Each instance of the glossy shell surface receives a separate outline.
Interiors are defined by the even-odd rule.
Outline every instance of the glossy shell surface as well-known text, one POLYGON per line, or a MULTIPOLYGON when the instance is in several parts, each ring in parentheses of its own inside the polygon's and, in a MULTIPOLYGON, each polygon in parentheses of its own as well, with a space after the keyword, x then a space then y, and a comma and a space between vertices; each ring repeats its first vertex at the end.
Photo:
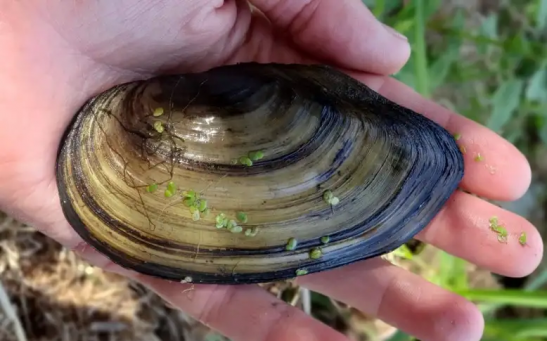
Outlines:
POLYGON ((68 221, 86 241, 120 265, 150 275, 178 281, 227 284, 269 282, 334 268, 390 252, 412 238, 433 219, 459 184, 463 175, 463 159, 453 137, 439 125, 408 109, 394 104, 345 74, 325 66, 247 63, 215 68, 205 72, 164 76, 118 85, 90 99, 75 116, 63 139, 58 157, 57 176, 62 206, 68 221))

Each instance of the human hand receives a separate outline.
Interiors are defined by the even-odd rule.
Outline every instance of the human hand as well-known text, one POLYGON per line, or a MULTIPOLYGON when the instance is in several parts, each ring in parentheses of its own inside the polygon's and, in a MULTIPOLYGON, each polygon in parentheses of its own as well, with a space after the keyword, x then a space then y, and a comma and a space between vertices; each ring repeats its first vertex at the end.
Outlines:
MULTIPOLYGON (((460 143, 466 146, 464 178, 461 187, 480 196, 498 200, 512 200, 521 196, 529 186, 531 174, 525 158, 511 145, 489 130, 423 98, 404 85, 386 76, 399 70, 409 57, 409 46, 403 38, 396 37, 375 20, 359 0, 320 1, 252 0, 253 4, 265 14, 251 13, 246 1, 221 0, 109 1, 77 1, 58 3, 46 0, 1 1, 0 7, 0 108, 0 208, 15 217, 34 226, 99 267, 120 273, 142 282, 172 304, 235 341, 345 341, 344 336, 272 296, 256 285, 241 286, 194 285, 192 296, 184 292, 188 285, 154 279, 121 269, 86 245, 67 223, 61 211, 54 173, 55 158, 61 135, 73 114, 86 99, 118 83, 166 71, 202 71, 218 65, 244 61, 273 62, 326 62, 341 68, 390 99, 425 115, 451 131, 463 134, 460 143), (482 163, 472 160, 479 151, 485 159, 482 163)), ((330 271, 298 277, 298 284, 344 302, 424 340, 480 340, 483 326, 482 316, 473 304, 381 259, 374 259, 330 271)), ((543 246, 538 231, 523 218, 463 192, 456 192, 442 211, 417 238, 492 271, 509 276, 524 276, 536 268, 541 259, 543 246), (501 245, 488 227, 488 219, 495 214, 509 232, 509 242, 501 245), (514 241, 523 230, 529 237, 525 248, 514 241)))

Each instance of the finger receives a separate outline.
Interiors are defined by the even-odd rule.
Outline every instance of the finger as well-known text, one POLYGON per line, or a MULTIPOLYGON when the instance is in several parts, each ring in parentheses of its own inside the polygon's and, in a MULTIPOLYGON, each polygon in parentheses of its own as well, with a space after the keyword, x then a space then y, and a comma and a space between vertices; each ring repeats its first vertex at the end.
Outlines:
POLYGON ((308 315, 278 299, 258 286, 254 285, 218 285, 184 284, 145 276, 130 270, 124 269, 117 265, 88 245, 83 243, 73 250, 90 263, 107 271, 114 272, 140 282, 155 292, 171 305, 183 311, 202 323, 219 332, 234 341, 284 341, 288 340, 309 341, 350 341, 345 336, 308 315))
POLYGON ((416 238, 433 245, 451 254, 469 261, 493 272, 510 277, 520 277, 528 275, 536 269, 542 260, 543 252, 542 238, 537 229, 525 219, 509 211, 503 209, 474 196, 463 192, 457 191, 449 200, 446 205, 425 230, 420 233, 416 238), (497 217, 498 224, 503 226, 507 232, 506 239, 498 239, 498 234, 490 228, 490 221, 491 217, 497 217), (526 242, 523 246, 519 240, 522 233, 526 233, 526 242))
POLYGON ((393 78, 373 76, 360 73, 351 73, 349 74, 367 84, 372 84, 372 88, 384 96, 400 105, 411 109, 423 115, 436 122, 452 133, 462 135, 457 142, 464 150, 465 173, 460 187, 468 191, 489 199, 506 201, 518 199, 525 193, 531 183, 531 171, 530 166, 524 155, 513 145, 489 129, 473 121, 455 113, 423 97, 411 88, 393 78))
POLYGON ((373 259, 368 261, 357 263, 330 271, 299 277, 297 281, 300 285, 321 293, 352 306, 362 311, 367 315, 374 316, 395 327, 424 341, 480 341, 484 325, 483 317, 474 305, 461 297, 445 290, 429 282, 410 272, 392 265, 380 259, 373 259))
POLYGON ((144 277, 140 280, 167 301, 199 321, 234 341, 285 341, 289 340, 308 341, 349 341, 345 336, 296 308, 289 305, 270 294, 258 286, 250 285, 225 286, 221 285, 185 285, 144 277))
POLYGON ((322 59, 340 66, 379 74, 392 74, 401 69, 408 59, 410 54, 410 48, 406 38, 380 23, 360 0, 323 1, 319 0, 252 0, 251 2, 272 21, 276 27, 285 31, 287 36, 292 38, 296 45, 306 53, 318 59, 322 59))

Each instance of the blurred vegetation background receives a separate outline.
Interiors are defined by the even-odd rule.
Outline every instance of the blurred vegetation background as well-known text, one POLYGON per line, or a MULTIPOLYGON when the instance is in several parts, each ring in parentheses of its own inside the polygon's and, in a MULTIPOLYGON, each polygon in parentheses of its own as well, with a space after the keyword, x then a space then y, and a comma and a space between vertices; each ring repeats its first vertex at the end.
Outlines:
MULTIPOLYGON (((546 236, 547 182, 547 0, 516 1, 474 0, 362 0, 378 18, 409 38, 413 51, 410 61, 395 77, 423 94, 447 107, 487 126, 514 143, 531 161, 533 172, 533 184, 527 194, 517 202, 496 204, 525 216, 546 236)), ((0 340, 12 341, 103 340, 221 341, 225 339, 184 314, 165 305, 161 299, 140 285, 93 267, 34 230, 0 214, 0 340)), ((530 276, 520 279, 499 277, 430 246, 407 245, 388 256, 391 261, 476 302, 484 313, 486 324, 484 341, 525 341, 547 340, 547 267, 543 264, 530 276)), ((358 341, 411 341, 411 337, 375 319, 321 295, 311 293, 311 314, 358 341)), ((290 282, 266 286, 272 293, 299 307, 307 296, 290 282)))
MULTIPOLYGON (((542 235, 547 236, 545 217, 547 202, 545 187, 547 178, 547 0, 522 1, 470 0, 421 0, 410 1, 388 0, 364 1, 378 18, 408 37, 413 51, 410 61, 396 77, 422 94, 463 115, 489 127, 516 145, 528 158, 532 164, 533 182, 529 191, 522 199, 511 203, 496 203, 501 206, 525 216, 540 229, 542 235)), ((464 261, 427 246, 428 252, 408 256, 406 262, 418 269, 424 277, 448 289, 461 294, 478 303, 486 319, 485 341, 547 340, 547 268, 544 264, 530 276, 520 279, 499 277, 474 268, 464 261), (436 261, 434 267, 425 267, 423 257, 433 257, 436 261)), ((387 340, 393 341, 412 340, 407 336, 399 332, 387 340)))

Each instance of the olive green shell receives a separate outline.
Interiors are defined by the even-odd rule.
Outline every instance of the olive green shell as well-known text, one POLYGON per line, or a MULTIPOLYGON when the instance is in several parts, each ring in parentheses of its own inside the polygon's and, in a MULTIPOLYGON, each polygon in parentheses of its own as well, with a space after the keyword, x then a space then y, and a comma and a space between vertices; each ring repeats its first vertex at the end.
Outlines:
POLYGON ((248 63, 214 68, 206 72, 164 76, 118 85, 90 99, 78 112, 63 138, 58 158, 57 177, 62 205, 66 218, 83 239, 117 263, 145 274, 178 281, 227 284, 275 281, 334 268, 390 252, 412 238, 434 218, 461 181, 464 169, 462 156, 452 136, 436 123, 381 96, 359 82, 332 68, 318 65, 293 65, 248 63))

